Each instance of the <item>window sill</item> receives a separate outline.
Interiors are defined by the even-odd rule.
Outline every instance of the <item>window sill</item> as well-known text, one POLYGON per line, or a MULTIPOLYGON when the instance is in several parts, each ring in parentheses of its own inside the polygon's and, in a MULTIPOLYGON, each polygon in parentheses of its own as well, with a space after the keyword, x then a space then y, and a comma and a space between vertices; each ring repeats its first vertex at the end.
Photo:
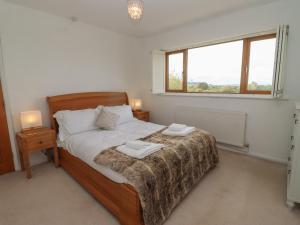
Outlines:
POLYGON ((166 92, 164 93, 156 93, 153 95, 170 96, 175 96, 194 97, 200 97, 219 98, 228 98, 247 99, 254 99, 273 100, 288 100, 286 97, 278 99, 275 98, 271 95, 253 94, 227 94, 201 93, 178 93, 166 92))

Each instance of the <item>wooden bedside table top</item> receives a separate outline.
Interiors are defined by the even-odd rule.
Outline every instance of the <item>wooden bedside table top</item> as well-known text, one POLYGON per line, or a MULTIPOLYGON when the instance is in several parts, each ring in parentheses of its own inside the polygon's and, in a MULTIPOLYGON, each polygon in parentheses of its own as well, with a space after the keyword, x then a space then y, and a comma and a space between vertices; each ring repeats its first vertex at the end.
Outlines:
POLYGON ((149 113, 149 111, 135 110, 133 110, 133 114, 142 114, 149 113))
POLYGON ((23 138, 28 138, 32 136, 41 135, 49 133, 51 133, 55 132, 54 130, 46 127, 42 127, 42 128, 31 129, 23 131, 17 133, 17 135, 23 138))

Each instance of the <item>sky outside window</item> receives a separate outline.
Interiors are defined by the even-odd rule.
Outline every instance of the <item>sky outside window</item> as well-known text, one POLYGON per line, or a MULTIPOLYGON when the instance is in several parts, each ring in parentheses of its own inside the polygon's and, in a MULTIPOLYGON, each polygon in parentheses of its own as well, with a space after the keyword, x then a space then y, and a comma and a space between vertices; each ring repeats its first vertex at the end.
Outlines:
POLYGON ((271 90, 271 85, 272 85, 274 65, 275 49, 276 39, 274 38, 272 39, 271 39, 256 41, 251 42, 250 51, 249 77, 248 84, 248 89, 251 90, 255 90, 258 85, 265 85, 269 86, 269 90, 271 90))
POLYGON ((233 42, 192 49, 188 51, 188 83, 197 82, 205 82, 209 84, 220 85, 240 85, 241 71, 243 48, 243 41, 236 41, 233 42))

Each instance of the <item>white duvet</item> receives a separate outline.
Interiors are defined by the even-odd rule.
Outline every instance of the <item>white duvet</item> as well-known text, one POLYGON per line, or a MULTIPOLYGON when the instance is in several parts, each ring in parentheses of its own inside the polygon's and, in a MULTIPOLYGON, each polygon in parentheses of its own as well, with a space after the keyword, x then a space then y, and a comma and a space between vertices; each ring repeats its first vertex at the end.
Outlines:
POLYGON ((96 155, 105 150, 114 146, 118 146, 123 144, 127 142, 143 138, 156 132, 164 128, 166 126, 159 125, 152 123, 145 122, 140 120, 134 119, 133 121, 129 122, 119 125, 116 129, 111 131, 107 130, 94 130, 72 135, 65 139, 65 141, 60 144, 74 156, 79 158, 86 163, 107 177, 115 182, 122 183, 128 183, 126 179, 121 175, 115 172, 108 168, 95 163, 94 159, 96 155))

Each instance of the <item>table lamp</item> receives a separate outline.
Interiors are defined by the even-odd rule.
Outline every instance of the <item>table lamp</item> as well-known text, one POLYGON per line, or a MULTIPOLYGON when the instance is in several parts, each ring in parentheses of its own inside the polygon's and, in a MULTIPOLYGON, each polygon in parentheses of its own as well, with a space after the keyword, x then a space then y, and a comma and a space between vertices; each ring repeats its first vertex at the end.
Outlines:
POLYGON ((133 110, 136 111, 141 111, 142 107, 142 100, 140 99, 131 99, 130 104, 133 110))
POLYGON ((42 119, 41 112, 39 111, 27 111, 25 112, 21 112, 20 116, 21 118, 21 126, 23 131, 29 130, 32 129, 41 128, 42 126, 42 119))

